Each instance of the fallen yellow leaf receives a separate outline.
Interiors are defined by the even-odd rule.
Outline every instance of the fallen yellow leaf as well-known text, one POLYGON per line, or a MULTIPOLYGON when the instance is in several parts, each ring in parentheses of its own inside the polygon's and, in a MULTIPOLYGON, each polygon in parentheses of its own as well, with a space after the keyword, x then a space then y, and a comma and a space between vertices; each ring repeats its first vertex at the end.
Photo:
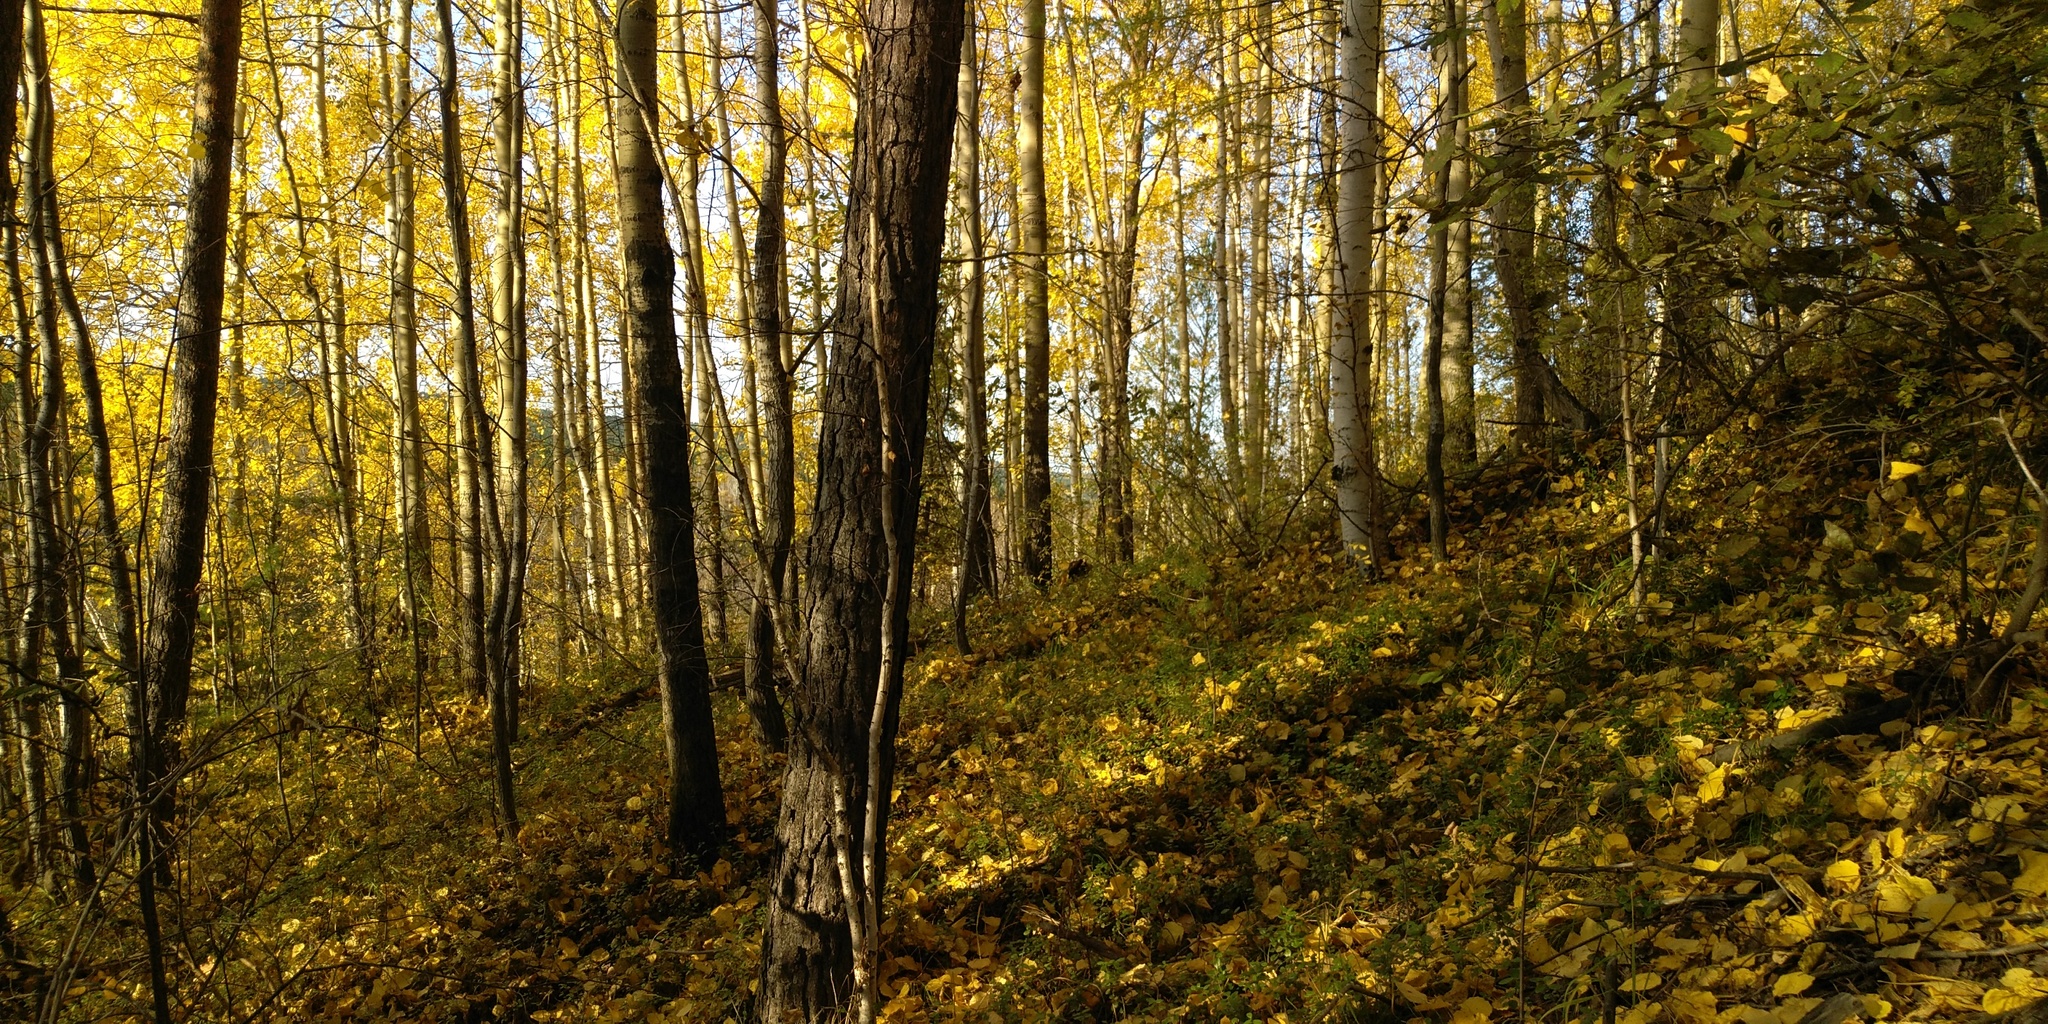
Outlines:
POLYGON ((1792 972, 1780 976, 1773 987, 1773 996, 1780 997, 1800 994, 1810 987, 1815 981, 1814 975, 1802 972, 1792 972))
POLYGON ((2011 882, 2014 892, 2029 896, 2040 896, 2048 893, 2048 852, 2032 850, 2023 850, 2018 854, 2022 867, 2021 874, 2011 882))
POLYGON ((1861 886, 1861 867, 1858 862, 1851 860, 1841 860, 1833 863, 1824 871, 1824 881, 1830 890, 1837 893, 1853 892, 1861 886))

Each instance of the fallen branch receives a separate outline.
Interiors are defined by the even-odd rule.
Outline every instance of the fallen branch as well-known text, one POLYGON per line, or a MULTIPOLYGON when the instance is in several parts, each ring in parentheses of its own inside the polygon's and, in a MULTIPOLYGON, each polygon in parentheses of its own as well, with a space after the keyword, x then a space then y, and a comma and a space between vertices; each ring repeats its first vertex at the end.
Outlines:
POLYGON ((1141 962, 1145 959, 1135 955, 1130 951, 1097 936, 1077 931, 1061 924, 1042 908, 1029 906, 1024 912, 1028 921, 1054 936, 1080 945, 1102 957, 1130 962, 1141 962))
POLYGON ((1723 746, 1706 760, 1716 765, 1771 754, 1783 753, 1843 736, 1874 732, 1886 722, 1904 719, 1930 706, 1928 699, 1938 681, 1949 678, 1955 665, 1990 665, 1981 675, 1988 677, 2022 644, 2041 642, 2048 634, 2040 630, 2028 630, 1924 655, 1894 676, 1897 685, 1908 692, 1904 696, 1844 713, 1774 736, 1723 746))
POLYGON ((1706 760, 1717 765, 1795 750, 1842 736, 1874 732, 1885 723, 1909 716, 1915 708, 1917 696, 1908 695, 1864 708, 1847 712, 1774 736, 1721 746, 1706 760))

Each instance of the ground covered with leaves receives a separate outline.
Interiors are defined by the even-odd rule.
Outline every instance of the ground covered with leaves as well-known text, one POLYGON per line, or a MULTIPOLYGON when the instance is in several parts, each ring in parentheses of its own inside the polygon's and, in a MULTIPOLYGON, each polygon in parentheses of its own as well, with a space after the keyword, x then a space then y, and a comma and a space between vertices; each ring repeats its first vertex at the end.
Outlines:
MULTIPOLYGON (((1865 423, 1791 406, 1726 424, 1680 449, 1663 544, 1637 586, 1617 447, 1495 466, 1456 499, 1450 559, 1411 556, 1393 577, 1369 584, 1330 546, 1305 543, 1230 561, 1173 556, 990 604, 978 621, 976 657, 955 657, 932 622, 905 698, 884 949, 889 1021, 1652 1021, 1808 1024, 2007 1015, 2048 995, 2048 838, 2041 831, 2048 696, 2030 645, 1972 661, 2024 579, 2035 514, 2018 491, 1972 477, 1974 464, 1888 439, 1865 423), (1961 714, 1965 684, 1990 674, 2010 695, 1989 715, 1961 714)), ((181 892, 180 950, 234 948, 233 960, 186 958, 173 973, 206 1001, 194 1018, 697 1022, 748 1018, 779 767, 750 741, 736 706, 721 709, 734 843, 716 864, 678 871, 660 844, 658 710, 621 666, 536 684, 518 771, 529 819, 515 849, 495 844, 480 754, 482 710, 462 702, 429 703, 417 748, 398 717, 387 730, 281 729, 264 745, 210 760, 181 892)), ((79 1020, 137 1011, 132 960, 80 964, 66 979, 79 1020)))

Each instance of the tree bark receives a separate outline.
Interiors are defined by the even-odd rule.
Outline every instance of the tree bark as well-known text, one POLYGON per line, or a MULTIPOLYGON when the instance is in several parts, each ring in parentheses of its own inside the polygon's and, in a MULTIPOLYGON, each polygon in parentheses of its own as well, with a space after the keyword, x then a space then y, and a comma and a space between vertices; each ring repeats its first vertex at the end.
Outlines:
POLYGON ((1499 0, 1485 0, 1483 7, 1488 46, 1493 65, 1495 92, 1504 113, 1496 132, 1496 148, 1506 182, 1497 189, 1491 210, 1495 271, 1509 326, 1514 401, 1510 437, 1516 445, 1527 445, 1537 437, 1546 421, 1535 318, 1525 279, 1533 254, 1533 194, 1520 175, 1526 164, 1525 126, 1515 122, 1530 115, 1527 75, 1526 6, 1509 0, 1504 11, 1499 0))
POLYGON ((432 539, 426 497, 424 436, 419 409, 414 167, 411 126, 413 101, 412 62, 412 8, 410 0, 391 0, 387 44, 380 47, 392 138, 386 149, 386 224, 389 276, 390 339, 394 394, 393 487, 401 553, 400 599, 406 629, 412 648, 415 695, 419 693, 426 670, 426 652, 431 644, 427 599, 431 592, 432 539))
MULTIPOLYGON (((1125 185, 1115 220, 1118 231, 1114 249, 1107 254, 1104 306, 1107 329, 1101 416, 1105 426, 1102 436, 1100 498, 1115 562, 1132 562, 1135 552, 1135 522, 1130 506, 1134 498, 1132 486, 1131 419, 1129 407, 1130 375, 1138 236, 1141 222, 1147 114, 1133 93, 1131 116, 1133 120, 1124 157, 1125 185)), ((1130 48, 1134 76, 1141 81, 1150 67, 1147 44, 1141 41, 1130 48)))
MULTIPOLYGON (((725 517, 718 457, 717 365, 710 354, 710 303, 704 256, 705 237, 699 210, 703 140, 698 133, 696 103, 687 46, 678 45, 675 70, 680 96, 678 134, 682 141, 682 177, 678 198, 689 331, 686 341, 693 355, 697 431, 702 458, 699 478, 703 521, 707 526, 700 554, 713 633, 722 639, 726 634, 726 588, 725 517)), ((686 38, 682 5, 676 6, 674 38, 686 38)))
POLYGON ((1269 408, 1270 317, 1272 300, 1272 244, 1273 138, 1274 134, 1272 74, 1273 3, 1254 4, 1251 44, 1259 59, 1253 82, 1251 138, 1249 152, 1252 193, 1247 215, 1249 295, 1242 322, 1245 385, 1245 421, 1240 432, 1244 443, 1247 493, 1257 502, 1265 494, 1272 414, 1269 408))
POLYGON ((1532 298, 1530 277, 1534 270, 1535 194, 1529 175, 1532 110, 1527 69, 1527 5, 1484 0, 1482 10, 1488 47, 1491 52, 1497 101, 1504 111, 1496 133, 1495 148, 1504 183, 1496 190, 1491 209, 1495 272, 1509 324, 1512 376, 1515 394, 1511 442, 1529 445, 1554 421, 1573 430, 1587 429, 1593 421, 1589 410, 1570 392, 1541 348, 1537 317, 1532 298))
POLYGON ((1224 448, 1227 495, 1232 503, 1242 498, 1245 464, 1240 416, 1238 375, 1241 358, 1237 342, 1238 291, 1230 213, 1233 183, 1231 155, 1237 143, 1233 112, 1235 101, 1233 62, 1238 58, 1230 43, 1228 15, 1219 9, 1217 35, 1220 47, 1217 86, 1216 214, 1213 247, 1215 282, 1215 311, 1219 380, 1219 404, 1224 448))
MULTIPOLYGON (((457 591, 466 689, 474 695, 484 696, 493 686, 491 643, 486 612, 484 507, 495 504, 492 433, 484 409, 474 303, 473 267, 465 169, 462 162, 456 44, 450 0, 436 0, 443 187, 450 230, 455 279, 453 293, 456 375, 458 547, 457 591)), ((507 834, 517 831, 509 740, 498 727, 498 717, 494 710, 492 751, 494 787, 501 823, 507 834)))
POLYGON ((1478 468, 1475 414, 1475 362, 1472 308, 1473 222, 1470 212, 1462 207, 1470 191, 1471 166, 1470 153, 1468 18, 1464 0, 1445 0, 1450 68, 1453 72, 1448 99, 1450 161, 1446 167, 1445 203, 1460 204, 1446 228, 1446 276, 1440 389, 1445 425, 1444 459, 1447 472, 1463 476, 1478 468))
POLYGON ((725 815, 712 718, 697 577, 690 469, 690 430, 671 304, 675 269, 662 206, 662 174, 651 131, 656 119, 656 46, 658 23, 652 0, 629 0, 619 8, 615 30, 614 148, 626 319, 622 326, 637 399, 640 439, 634 450, 643 484, 639 495, 648 530, 647 570, 649 607, 659 665, 664 737, 670 771, 667 836, 671 847, 701 859, 713 852, 724 835, 725 815))
MULTIPOLYGON (((242 8, 239 0, 203 0, 198 17, 198 41, 190 151, 193 157, 168 383, 170 414, 166 422, 157 537, 150 580, 148 630, 140 662, 144 758, 136 771, 139 790, 148 804, 148 827, 138 830, 145 867, 154 864, 159 881, 168 881, 173 850, 168 830, 176 811, 174 789, 182 757, 180 738, 189 699, 214 461, 221 335, 242 33, 242 8)), ((153 900, 145 894, 145 926, 156 916, 153 900)), ((170 1012, 158 994, 158 1020, 167 1024, 170 1012)))
POLYGON ((886 860, 885 818, 893 780, 896 707, 902 663, 877 687, 885 646, 902 647, 908 636, 907 580, 914 562, 935 326, 945 198, 962 23, 960 0, 871 0, 862 19, 870 32, 867 61, 860 76, 847 227, 824 391, 814 522, 806 549, 805 652, 793 701, 794 728, 777 829, 779 852, 772 876, 756 1013, 765 1021, 844 1019, 854 957, 848 898, 838 858, 848 837, 868 836, 874 869, 866 876, 877 897, 886 860))
POLYGON ((493 325, 497 407, 494 427, 499 442, 495 449, 496 501, 489 508, 492 549, 487 629, 489 692, 495 748, 504 747, 497 759, 508 837, 515 835, 519 826, 510 801, 510 748, 520 734, 521 646, 524 623, 524 593, 528 559, 527 354, 523 157, 525 111, 522 80, 523 13, 521 0, 495 0, 492 122, 496 178, 496 248, 492 269, 493 325))
MULTIPOLYGON (((618 533, 616 503, 611 484, 609 427, 603 400, 600 343, 596 328, 595 272, 591 246, 582 131, 569 132, 571 222, 575 232, 573 266, 576 281, 572 307, 574 318, 579 454, 579 485, 583 493, 585 543, 592 569, 585 589, 592 607, 606 610, 600 619, 623 626, 627 610, 618 533)), ((579 18, 566 17, 572 72, 566 85, 569 101, 580 120, 583 103, 584 60, 579 18)))
MULTIPOLYGON (((1452 311, 1452 294, 1458 284, 1453 278, 1453 235, 1464 219, 1456 205, 1465 197, 1459 155, 1463 91, 1462 0, 1443 0, 1437 51, 1439 124, 1435 141, 1442 167, 1437 176, 1437 212, 1432 216, 1429 237, 1430 303, 1428 333, 1424 357, 1425 481, 1429 502, 1430 549, 1436 560, 1447 558, 1448 517, 1445 475, 1448 423, 1459 370, 1450 340, 1458 313, 1469 314, 1469 309, 1452 311)), ((1469 418, 1470 398, 1466 397, 1464 411, 1469 418)))
POLYGON ((1342 539, 1352 557, 1378 571, 1384 569, 1391 554, 1381 511, 1380 479, 1374 443, 1372 362, 1372 221, 1379 178, 1380 128, 1377 117, 1382 35, 1380 0, 1345 0, 1345 22, 1341 37, 1340 153, 1336 237, 1338 295, 1331 361, 1331 399, 1333 470, 1342 539))
POLYGON ((325 251, 325 291, 316 281, 311 259, 307 263, 308 294, 312 298, 321 380, 322 407, 328 436, 327 469, 335 501, 335 535, 341 561, 349 619, 350 645, 361 679, 365 706, 374 714, 377 709, 375 637, 364 581, 359 536, 359 476, 357 466, 352 388, 355 357, 349 329, 343 246, 336 203, 338 190, 332 163, 328 92, 326 14, 316 21, 313 72, 314 110, 322 240, 325 251))
POLYGON ((774 682, 778 634, 786 635, 794 595, 784 593, 783 581, 792 549, 795 513, 793 366, 785 365, 783 344, 785 304, 781 289, 784 254, 784 190, 787 149, 779 89, 779 19, 775 0, 755 0, 756 26, 755 72, 763 125, 764 159, 759 182, 754 260, 754 303, 751 336, 760 397, 761 501, 760 573, 749 625, 744 696, 758 738, 769 750, 782 751, 787 743, 786 723, 774 682))
POLYGON ((1022 400, 1023 522, 1022 569, 1041 588, 1052 580, 1052 535, 1050 439, 1050 317, 1047 257, 1048 237, 1043 149, 1044 135, 1044 73, 1046 30, 1046 0, 1024 0, 1024 42, 1016 141, 1019 182, 1020 271, 1023 279, 1022 400))
MULTIPOLYGON (((61 524, 60 466, 68 460, 59 450, 66 393, 55 256, 62 243, 54 244, 57 204, 54 159, 53 93, 41 5, 31 0, 26 9, 24 45, 28 120, 29 230, 36 298, 36 344, 41 370, 41 390, 33 392, 25 375, 18 381, 21 402, 35 398, 34 416, 26 421, 23 461, 30 502, 30 629, 40 628, 56 671, 54 683, 36 679, 35 684, 58 693, 60 726, 58 803, 66 851, 81 898, 92 892, 95 876, 84 812, 86 764, 89 756, 91 711, 83 691, 87 683, 82 659, 75 642, 70 606, 74 570, 71 546, 61 524)), ((41 673, 31 636, 24 665, 30 672, 41 673)))
POLYGON ((1677 58, 1680 88, 1692 94, 1712 85, 1716 79, 1719 62, 1721 6, 1720 0, 1680 0, 1677 58))
POLYGON ((981 201, 979 60, 974 12, 970 6, 965 13, 958 87, 960 109, 954 137, 962 234, 966 242, 967 276, 961 325, 962 371, 966 385, 964 393, 966 446, 962 487, 962 540, 953 612, 955 648, 964 656, 972 652, 967 632, 967 614, 973 596, 996 588, 991 499, 986 385, 984 228, 981 201))
MULTIPOLYGON (((23 699, 40 731, 50 699, 78 685, 76 652, 71 650, 65 600, 68 548, 60 541, 51 462, 64 394, 63 368, 46 257, 42 242, 43 179, 40 173, 44 122, 40 100, 47 67, 39 66, 40 12, 31 6, 25 19, 28 165, 27 242, 31 257, 30 281, 14 273, 15 302, 23 313, 15 390, 21 429, 21 466, 27 501, 26 589, 20 646, 23 699), (56 653, 56 679, 46 678, 45 652, 56 653)), ((47 806, 36 807, 42 885, 56 893, 62 888, 56 862, 58 839, 69 840, 72 757, 67 737, 59 737, 58 815, 53 827, 47 806)), ((68 730, 60 711, 60 729, 68 730)))

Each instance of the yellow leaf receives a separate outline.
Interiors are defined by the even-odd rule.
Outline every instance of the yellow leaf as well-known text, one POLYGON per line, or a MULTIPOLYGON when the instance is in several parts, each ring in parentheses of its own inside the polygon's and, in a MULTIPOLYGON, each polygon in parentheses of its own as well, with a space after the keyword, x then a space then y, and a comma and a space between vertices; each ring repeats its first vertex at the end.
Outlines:
POLYGON ((1191 665, 1198 667, 1206 664, 1206 658, 1202 653, 1198 652, 1191 658, 1191 665))
POLYGON ((1859 888, 1861 883, 1861 867, 1858 862, 1851 860, 1840 860, 1830 865, 1824 872, 1824 881, 1830 890, 1837 893, 1845 893, 1852 892, 1859 888))
POLYGON ((1781 1000, 1774 1020, 1779 1024, 1795 1024, 1806 1019, 1806 1015, 1822 1004, 1823 1000, 1818 997, 1791 996, 1781 1000))
POLYGON ((1760 538, 1753 534, 1747 534, 1730 538, 1721 542, 1716 548, 1716 555, 1721 558, 1730 559, 1738 558, 1752 550, 1759 544, 1760 538))
POLYGON ((1710 992, 1698 989, 1679 989, 1672 992, 1666 1006, 1677 1019, 1688 1024, 1712 1024, 1718 1020, 1718 1007, 1716 997, 1710 992))
POLYGON ((2032 971, 2026 968, 2017 967, 2006 970, 2000 980, 2000 985, 2011 990, 2040 994, 2048 994, 2048 983, 2036 977, 2032 971))
POLYGON ((2048 852, 2024 850, 2019 853, 2022 869, 2018 877, 2013 880, 2012 887, 2015 892, 2028 896, 2040 896, 2048 893, 2048 852))
POLYGON ((1889 479, 1893 481, 1904 480, 1923 471, 1924 465, 1900 461, 1891 461, 1889 472, 1889 479))
POLYGON ((1660 794, 1650 793, 1644 800, 1645 809, 1655 821, 1661 822, 1670 818, 1673 812, 1673 807, 1670 801, 1660 794))
POLYGON ((1876 243, 1872 246, 1872 251, 1881 258, 1890 259, 1895 258, 1901 253, 1901 244, 1896 240, 1887 240, 1876 243))
POLYGON ((1661 1002, 1651 1001, 1637 1004, 1621 1017, 1621 1024, 1650 1024, 1661 1017, 1663 1007, 1661 1002))
POLYGON ((1708 805, 1722 798, 1725 793, 1725 780, 1727 765, 1721 765, 1712 770, 1698 787, 1697 796, 1702 805, 1708 805))
POLYGON ((1493 1008, 1491 1002, 1482 997, 1475 996, 1465 999, 1451 1019, 1451 1024, 1484 1024, 1491 1019, 1493 1008))
POLYGON ((1685 158, 1674 155, 1672 151, 1667 150, 1659 153, 1651 165, 1651 172, 1658 177, 1673 178, 1683 173, 1686 168, 1687 162, 1685 158))
POLYGON ((1948 921, 1958 901, 1954 896, 1946 893, 1934 893, 1915 902, 1914 917, 1939 925, 1948 921))
POLYGON ((1802 972, 1792 972, 1780 976, 1773 987, 1773 996, 1780 997, 1802 993, 1814 983, 1815 979, 1813 975, 1802 972))
POLYGON ((1865 818, 1874 820, 1888 817, 1891 809, 1882 792, 1876 786, 1863 790, 1857 797, 1856 805, 1858 813, 1865 818))
POLYGON ((2022 1009, 2036 1001, 2032 997, 2005 988, 1993 988, 1985 992, 1981 1000, 1983 1010, 1989 1014, 2001 1014, 2022 1009))
POLYGON ((1651 991, 1662 985, 1663 979, 1661 974, 1654 972, 1642 972, 1631 976, 1621 984, 1620 990, 1627 993, 1639 993, 1651 991))
POLYGON ((1934 893, 1934 886, 1930 881, 1899 870, 1893 876, 1882 881, 1878 888, 1878 910, 1883 913, 1894 914, 1908 914, 1919 900, 1934 893))
POLYGON ((1765 101, 1776 105, 1789 95, 1790 91, 1777 74, 1767 68, 1759 66, 1753 66, 1748 69, 1748 78, 1765 86, 1765 101))
POLYGON ((579 943, 567 936, 560 936, 559 941, 560 954, 562 959, 576 959, 580 954, 579 943))

